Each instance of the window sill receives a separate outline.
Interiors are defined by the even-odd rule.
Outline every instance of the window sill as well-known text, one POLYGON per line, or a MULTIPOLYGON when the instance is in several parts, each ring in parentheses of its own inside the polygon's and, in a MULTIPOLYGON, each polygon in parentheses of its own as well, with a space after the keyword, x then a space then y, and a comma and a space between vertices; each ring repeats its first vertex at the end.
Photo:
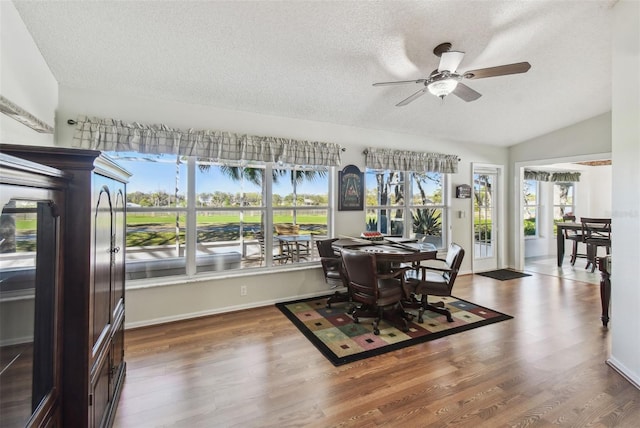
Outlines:
POLYGON ((321 268, 320 263, 304 263, 299 266, 293 267, 278 266, 266 268, 256 268, 248 270, 244 270, 240 269, 226 272, 213 274, 209 273, 200 273, 190 277, 183 275, 149 278, 134 280, 126 280, 125 290, 135 290, 159 287, 207 282, 218 281, 233 278, 249 277, 268 274, 275 274, 308 270, 321 268))

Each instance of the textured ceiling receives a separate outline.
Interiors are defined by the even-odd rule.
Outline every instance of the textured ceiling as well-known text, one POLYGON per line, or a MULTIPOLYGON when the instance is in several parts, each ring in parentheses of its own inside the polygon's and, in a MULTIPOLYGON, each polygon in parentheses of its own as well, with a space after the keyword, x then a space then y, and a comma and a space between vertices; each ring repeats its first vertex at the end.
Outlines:
POLYGON ((421 135, 432 138, 508 146, 611 110, 611 1, 552 1, 311 1, 271 1, 193 2, 189 1, 13 2, 60 85, 214 106, 222 108, 421 135), (447 41, 466 53, 458 71, 529 61, 532 66, 529 73, 464 81, 484 96, 468 103, 452 95, 442 101, 428 93, 403 108, 394 105, 420 88, 416 85, 373 87, 374 82, 424 78, 437 67, 439 59, 431 52, 436 45, 447 41))

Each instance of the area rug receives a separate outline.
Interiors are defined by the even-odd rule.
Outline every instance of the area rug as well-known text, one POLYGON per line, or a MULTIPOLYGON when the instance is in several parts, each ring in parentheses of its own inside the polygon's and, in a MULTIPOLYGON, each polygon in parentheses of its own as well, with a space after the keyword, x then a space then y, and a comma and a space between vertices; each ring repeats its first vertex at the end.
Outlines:
POLYGON ((512 270, 508 269, 500 269, 497 270, 479 273, 477 275, 488 277, 502 281, 514 279, 531 276, 530 274, 525 273, 512 270))
POLYGON ((510 316, 455 297, 445 297, 441 299, 452 314, 455 322, 448 323, 445 316, 428 311, 423 314, 424 323, 409 322, 409 330, 405 333, 381 320, 379 327, 380 335, 373 334, 372 319, 362 317, 357 325, 348 313, 349 304, 333 304, 331 309, 325 307, 327 296, 275 304, 320 352, 336 366, 345 364, 472 329, 510 319, 510 316))

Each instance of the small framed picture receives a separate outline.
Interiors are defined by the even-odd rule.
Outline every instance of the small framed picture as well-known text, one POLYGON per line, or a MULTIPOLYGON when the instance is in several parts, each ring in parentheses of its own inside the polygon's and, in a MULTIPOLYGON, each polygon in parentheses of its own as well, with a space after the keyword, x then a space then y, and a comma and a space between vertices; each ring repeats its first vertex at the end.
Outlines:
POLYGON ((354 165, 348 165, 341 171, 339 171, 339 190, 338 211, 350 211, 363 210, 364 206, 363 202, 364 196, 364 173, 360 171, 358 167, 354 165))

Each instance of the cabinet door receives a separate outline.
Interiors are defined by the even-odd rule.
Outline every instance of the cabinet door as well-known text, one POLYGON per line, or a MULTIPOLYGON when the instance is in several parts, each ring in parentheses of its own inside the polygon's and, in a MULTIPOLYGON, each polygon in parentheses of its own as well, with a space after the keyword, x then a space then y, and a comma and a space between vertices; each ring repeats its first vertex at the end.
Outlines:
POLYGON ((109 185, 111 180, 99 175, 95 175, 94 186, 94 235, 93 239, 94 275, 90 296, 92 300, 91 307, 92 318, 91 322, 92 354, 93 360, 98 357, 99 353, 104 352, 110 338, 111 319, 112 315, 111 309, 112 259, 113 255, 112 240, 112 197, 109 185))
POLYGON ((123 378, 125 373, 124 350, 124 316, 120 317, 120 322, 112 337, 111 352, 111 373, 109 393, 112 400, 119 394, 119 390, 122 386, 123 378))
POLYGON ((111 356, 109 351, 95 363, 98 365, 97 369, 93 374, 91 384, 91 397, 89 411, 90 427, 103 427, 108 419, 111 399, 110 388, 111 356))
POLYGON ((113 320, 117 319, 116 313, 124 308, 125 262, 126 236, 125 197, 125 185, 115 181, 112 186, 113 190, 113 251, 112 294, 111 307, 113 320))

